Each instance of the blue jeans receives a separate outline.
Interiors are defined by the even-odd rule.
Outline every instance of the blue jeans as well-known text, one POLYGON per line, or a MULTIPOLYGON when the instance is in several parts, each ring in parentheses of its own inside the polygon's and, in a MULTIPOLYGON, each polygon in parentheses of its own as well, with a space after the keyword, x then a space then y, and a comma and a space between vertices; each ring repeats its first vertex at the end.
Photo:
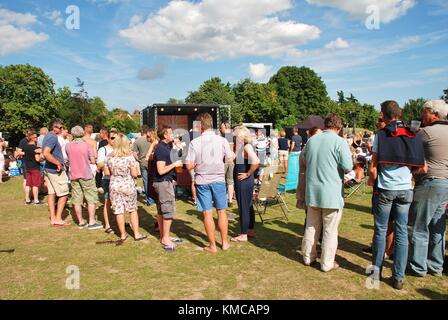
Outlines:
POLYGON ((151 198, 148 194, 148 185, 147 187, 148 181, 147 183, 148 177, 148 168, 146 167, 140 166, 141 176, 143 181, 144 187, 144 191, 147 198, 146 201, 147 205, 149 206, 155 203, 154 199, 151 198))
POLYGON ((384 258, 386 243, 386 235, 391 212, 393 212, 395 217, 395 234, 394 253, 393 278, 397 280, 402 280, 404 279, 408 255, 408 234, 407 229, 409 209, 412 202, 413 196, 412 190, 408 190, 396 191, 379 189, 376 202, 373 208, 374 214, 374 224, 373 261, 373 265, 379 268, 381 275, 382 266, 384 258))
POLYGON ((444 179, 426 179, 417 185, 414 190, 414 199, 410 211, 409 223, 410 227, 410 233, 409 237, 410 243, 410 250, 408 268, 416 274, 424 275, 429 271, 435 273, 442 273, 443 269, 445 246, 445 239, 446 221, 445 208, 448 201, 448 180, 444 179))

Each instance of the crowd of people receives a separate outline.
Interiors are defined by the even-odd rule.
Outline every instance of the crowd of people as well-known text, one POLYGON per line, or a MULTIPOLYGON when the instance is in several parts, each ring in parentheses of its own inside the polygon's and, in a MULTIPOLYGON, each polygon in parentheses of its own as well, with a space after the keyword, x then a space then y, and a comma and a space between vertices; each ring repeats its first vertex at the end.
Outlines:
MULTIPOLYGON (((344 207, 344 185, 350 181, 361 182, 368 173, 368 185, 373 187, 372 206, 374 233, 372 241, 372 262, 374 275, 381 279, 384 258, 393 258, 393 287, 401 290, 406 272, 423 278, 427 273, 437 276, 442 276, 445 253, 446 207, 448 203, 448 141, 443 138, 448 132, 448 106, 444 101, 436 100, 425 104, 422 116, 422 127, 409 127, 400 119, 402 110, 394 100, 381 103, 381 115, 377 123, 377 133, 342 137, 342 119, 336 114, 330 114, 324 119, 325 129, 313 128, 307 131, 306 145, 297 128, 290 139, 286 139, 286 131, 274 132, 268 138, 261 129, 253 133, 245 125, 232 128, 227 121, 220 125, 219 132, 215 131, 212 116, 207 113, 200 114, 187 134, 175 135, 172 128, 164 126, 157 131, 144 125, 141 129, 141 136, 132 143, 126 135, 115 130, 100 129, 100 141, 92 140, 93 126, 75 126, 68 132, 60 119, 53 119, 49 129, 42 128, 39 136, 30 129, 14 153, 14 157, 21 160, 24 173, 24 191, 26 204, 40 205, 39 190, 46 187, 51 226, 62 227, 69 225, 61 218, 69 196, 74 211, 78 228, 103 229, 107 233, 113 233, 110 216, 115 216, 120 245, 126 242, 125 213, 130 213, 130 224, 136 242, 148 238, 139 231, 136 177, 142 176, 146 205, 156 204, 157 220, 155 227, 159 233, 161 245, 166 252, 175 252, 177 245, 183 241, 171 236, 171 228, 176 216, 176 178, 185 168, 190 174, 193 201, 198 211, 202 212, 205 231, 209 241, 204 251, 216 254, 219 242, 223 251, 229 250, 231 242, 246 242, 254 236, 255 214, 253 198, 266 166, 275 166, 287 174, 289 153, 299 153, 299 185, 297 191, 297 207, 306 210, 305 232, 302 243, 303 263, 308 266, 316 265, 319 258, 321 271, 328 272, 340 266, 335 260, 338 244, 338 230, 344 207), (234 196, 238 206, 240 233, 229 239, 227 208, 233 204, 234 196), (103 225, 95 216, 100 191, 104 196, 103 225), (217 213, 220 242, 215 239, 214 209, 217 213), (87 207, 88 219, 83 218, 82 209, 87 207), (319 242, 321 247, 320 258, 316 249, 319 242)), ((6 144, 0 139, 1 157, 6 144)))

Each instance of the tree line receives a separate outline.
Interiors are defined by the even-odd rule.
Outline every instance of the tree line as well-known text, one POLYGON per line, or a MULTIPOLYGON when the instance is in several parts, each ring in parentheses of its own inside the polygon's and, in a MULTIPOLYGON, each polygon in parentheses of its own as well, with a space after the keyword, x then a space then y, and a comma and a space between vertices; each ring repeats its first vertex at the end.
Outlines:
MULTIPOLYGON (((331 112, 335 112, 341 116, 346 127, 355 127, 373 130, 379 113, 373 105, 362 103, 351 94, 347 95, 342 91, 337 92, 338 99, 333 100, 329 97, 325 83, 312 69, 305 67, 286 66, 279 69, 267 83, 259 83, 246 79, 235 84, 225 83, 217 76, 203 82, 197 90, 189 92, 185 99, 171 99, 167 102, 172 104, 187 103, 199 103, 229 105, 232 107, 231 120, 234 125, 244 122, 272 122, 277 129, 295 125, 310 114, 324 116, 331 112)), ((120 108, 108 110, 100 96, 87 99, 80 98, 67 87, 56 89, 54 81, 41 68, 29 65, 0 66, 0 132, 9 132, 12 143, 23 137, 23 131, 28 128, 39 128, 48 124, 51 118, 59 116, 69 128, 78 124, 92 124, 97 132, 103 126, 109 128, 114 127, 123 132, 137 132, 139 125, 139 114, 132 114, 120 108)), ((404 106, 403 119, 408 122, 420 118, 425 99, 410 99, 404 106)), ((441 98, 448 101, 448 89, 445 89, 441 98)))
POLYGON ((61 118, 69 128, 77 125, 92 124, 97 132, 104 126, 108 128, 114 127, 123 132, 137 132, 139 128, 139 119, 131 115, 125 110, 118 108, 109 111, 100 96, 87 99, 81 99, 74 95, 67 86, 56 90, 54 80, 40 68, 29 65, 9 65, 0 67, 0 132, 5 132, 9 134, 10 144, 17 144, 18 140, 23 137, 23 132, 29 128, 39 129, 40 127, 47 126, 50 120, 55 117, 61 118))

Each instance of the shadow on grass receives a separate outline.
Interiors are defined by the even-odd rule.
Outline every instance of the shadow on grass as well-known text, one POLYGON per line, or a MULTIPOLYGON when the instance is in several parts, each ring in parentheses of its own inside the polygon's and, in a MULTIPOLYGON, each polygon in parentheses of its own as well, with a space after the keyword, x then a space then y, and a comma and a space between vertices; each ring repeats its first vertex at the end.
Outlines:
POLYGON ((345 204, 345 209, 350 209, 356 211, 363 212, 368 214, 372 214, 372 211, 370 206, 366 206, 353 203, 347 202, 345 204))
POLYGON ((448 294, 442 294, 438 292, 435 292, 435 291, 423 288, 418 288, 420 289, 416 289, 417 292, 430 299, 435 300, 448 300, 448 294))
MULTIPOLYGON (((263 224, 257 222, 255 230, 257 237, 250 241, 256 246, 269 251, 276 252, 287 258, 296 262, 303 262, 301 254, 296 251, 300 249, 305 229, 304 224, 287 222, 279 219, 270 221, 263 224), (269 227, 270 223, 278 227, 274 229, 269 227), (285 232, 278 229, 286 229, 290 232, 285 232)), ((359 265, 354 263, 339 255, 336 256, 336 260, 342 268, 352 271, 361 275, 365 275, 365 267, 369 265, 372 258, 370 254, 363 252, 366 247, 364 244, 339 236, 338 241, 338 250, 344 251, 356 255, 366 261, 365 265, 359 265)), ((384 267, 391 267, 390 261, 384 261, 384 267)))

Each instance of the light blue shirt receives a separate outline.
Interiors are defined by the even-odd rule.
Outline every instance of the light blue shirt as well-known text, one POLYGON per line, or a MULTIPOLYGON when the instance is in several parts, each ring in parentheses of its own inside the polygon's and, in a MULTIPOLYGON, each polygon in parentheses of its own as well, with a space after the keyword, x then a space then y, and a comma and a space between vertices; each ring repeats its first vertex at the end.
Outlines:
POLYGON ((343 179, 344 173, 353 169, 353 159, 348 145, 344 139, 340 137, 334 132, 328 130, 309 139, 304 152, 306 161, 306 206, 329 209, 341 209, 344 207, 343 191, 343 179))
MULTIPOLYGON (((382 164, 378 164, 378 182, 377 184, 378 188, 385 190, 399 191, 412 189, 412 174, 410 169, 408 166, 394 165, 382 164)), ((373 143, 372 152, 378 153, 378 140, 376 135, 373 143)))

